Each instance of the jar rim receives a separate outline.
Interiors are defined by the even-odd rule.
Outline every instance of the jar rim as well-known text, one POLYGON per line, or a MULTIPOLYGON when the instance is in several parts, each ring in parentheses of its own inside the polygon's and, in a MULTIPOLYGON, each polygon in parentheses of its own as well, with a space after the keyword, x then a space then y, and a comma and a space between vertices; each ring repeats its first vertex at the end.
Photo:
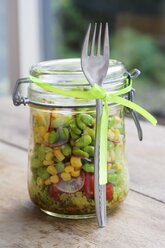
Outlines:
MULTIPOLYGON (((54 83, 54 79, 57 79, 55 85, 68 86, 82 86, 89 85, 89 84, 84 75, 81 68, 81 62, 79 58, 70 58, 66 59, 58 59, 40 62, 31 66, 29 72, 31 76, 39 78, 43 81, 45 81, 48 83, 54 83), (74 82, 68 82, 68 77, 72 81, 72 77, 75 79, 74 82), (60 83, 58 83, 58 78, 59 80, 62 76, 63 80, 63 83, 60 79, 60 83)), ((109 67, 107 73, 107 75, 103 83, 103 84, 112 83, 117 81, 124 80, 127 76, 127 71, 123 63, 119 61, 114 59, 110 59, 109 62, 109 67)))

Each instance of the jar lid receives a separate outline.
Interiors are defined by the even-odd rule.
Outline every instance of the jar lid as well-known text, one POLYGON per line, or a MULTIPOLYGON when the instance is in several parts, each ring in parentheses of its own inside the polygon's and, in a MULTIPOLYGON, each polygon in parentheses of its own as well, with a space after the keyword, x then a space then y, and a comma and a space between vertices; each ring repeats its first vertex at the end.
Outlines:
MULTIPOLYGON (((43 82, 45 82, 59 88, 68 90, 75 89, 82 89, 82 90, 90 88, 90 86, 81 69, 81 63, 80 59, 61 59, 57 60, 46 61, 33 65, 30 69, 30 75, 37 78, 43 82)), ((33 83, 29 84, 28 95, 30 101, 36 103, 38 102, 42 104, 47 103, 60 107, 85 106, 83 107, 90 106, 95 106, 95 101, 93 100, 76 99, 71 97, 62 96, 52 92, 47 91, 33 83)), ((123 63, 119 61, 115 60, 110 60, 109 66, 106 78, 103 82, 103 88, 109 91, 115 91, 123 88, 125 80, 128 75, 125 67, 123 63)))

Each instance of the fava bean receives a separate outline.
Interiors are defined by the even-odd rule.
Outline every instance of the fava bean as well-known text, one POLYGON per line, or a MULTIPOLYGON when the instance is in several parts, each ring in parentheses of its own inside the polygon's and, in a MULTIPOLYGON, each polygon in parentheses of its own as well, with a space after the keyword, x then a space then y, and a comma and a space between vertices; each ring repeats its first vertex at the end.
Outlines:
POLYGON ((80 135, 82 131, 78 128, 75 122, 74 122, 70 124, 71 131, 76 134, 79 135, 80 135))
POLYGON ((94 120, 92 116, 88 114, 82 114, 81 113, 80 118, 87 126, 92 126, 94 124, 94 120))
POLYGON ((53 130, 53 132, 52 130, 49 136, 49 143, 52 144, 56 143, 59 137, 59 134, 57 132, 53 130))
POLYGON ((66 142, 69 138, 69 133, 68 128, 58 128, 58 130, 59 136, 61 140, 66 140, 66 142))
POLYGON ((84 151, 79 148, 75 147, 73 147, 73 151, 72 151, 74 155, 81 156, 79 157, 84 157, 88 158, 89 156, 89 154, 88 153, 84 151))
POLYGON ((86 134, 84 135, 77 140, 76 139, 75 146, 81 148, 88 146, 92 141, 92 138, 88 135, 86 134))
POLYGON ((55 165, 57 172, 57 173, 61 173, 64 172, 64 164, 61 162, 57 162, 55 165))
POLYGON ((61 127, 65 127, 69 125, 72 117, 69 115, 56 114, 55 118, 52 119, 51 127, 53 128, 57 128, 63 126, 61 127))
POLYGON ((113 184, 116 185, 122 184, 123 180, 122 175, 119 173, 108 173, 107 180, 108 182, 113 184))
POLYGON ((92 173, 94 172, 94 164, 90 163, 87 163, 83 165, 82 168, 84 171, 92 173))
POLYGON ((90 157, 93 157, 94 155, 94 146, 86 146, 83 150, 88 153, 90 157))
POLYGON ((80 138, 80 136, 71 131, 70 133, 71 135, 72 140, 74 141, 80 138))
POLYGON ((49 174, 47 171, 47 168, 45 167, 40 167, 39 169, 38 167, 37 173, 39 177, 45 180, 49 178, 50 175, 49 174))
POLYGON ((63 156, 67 156, 71 155, 71 150, 72 152, 71 147, 71 146, 67 144, 66 144, 61 147, 62 153, 65 155, 63 156))
POLYGON ((77 114, 76 121, 76 122, 79 128, 83 130, 87 127, 85 126, 92 126, 94 124, 94 120, 93 117, 87 114, 79 114, 78 116, 77 114))
POLYGON ((32 167, 35 168, 40 168, 38 167, 42 166, 42 162, 38 159, 37 158, 33 158, 31 162, 32 167))
POLYGON ((43 161, 45 158, 46 150, 45 152, 45 147, 44 146, 40 146, 37 150, 38 159, 41 161, 43 161))
POLYGON ((95 133, 94 129, 87 127, 84 129, 84 134, 87 134, 91 136, 92 140, 95 140, 95 133))

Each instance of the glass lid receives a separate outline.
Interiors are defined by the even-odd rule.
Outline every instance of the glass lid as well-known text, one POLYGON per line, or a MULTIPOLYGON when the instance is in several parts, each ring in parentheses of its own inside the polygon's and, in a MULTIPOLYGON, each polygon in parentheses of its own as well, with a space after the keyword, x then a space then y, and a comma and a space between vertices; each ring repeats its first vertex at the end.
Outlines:
MULTIPOLYGON (((39 82, 48 83, 55 86, 55 87, 68 90, 77 89, 85 90, 90 89, 91 86, 85 77, 81 69, 81 63, 80 59, 61 59, 57 60, 54 60, 41 62, 32 66, 29 72, 32 77, 38 78, 39 82)), ((28 96, 31 102, 39 102, 44 104, 44 101, 49 103, 56 104, 59 106, 66 105, 87 105, 96 105, 94 100, 75 99, 71 97, 62 96, 52 92, 49 92, 38 86, 34 83, 29 83, 28 96), (65 103, 67 100, 67 104, 65 103)), ((124 64, 119 61, 115 60, 110 60, 109 67, 106 78, 103 83, 103 87, 108 91, 115 91, 124 88, 124 82, 128 75, 124 64)))

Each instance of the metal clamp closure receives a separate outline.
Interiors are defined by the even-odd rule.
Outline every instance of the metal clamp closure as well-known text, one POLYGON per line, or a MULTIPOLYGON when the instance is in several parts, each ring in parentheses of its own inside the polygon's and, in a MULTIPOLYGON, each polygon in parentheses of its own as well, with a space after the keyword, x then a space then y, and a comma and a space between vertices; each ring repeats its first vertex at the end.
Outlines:
MULTIPOLYGON (((137 113, 133 110, 129 108, 125 108, 126 115, 127 114, 131 115, 132 119, 133 118, 135 125, 137 129, 138 135, 139 140, 142 141, 143 137, 143 134, 141 126, 139 120, 137 113)), ((140 71, 136 69, 135 68, 132 72, 128 73, 128 84, 129 84, 131 79, 136 78, 140 73, 140 71)), ((129 100, 133 102, 135 97, 136 92, 135 89, 133 89, 129 92, 128 93, 128 100, 129 100)))
POLYGON ((21 94, 19 90, 20 90, 20 85, 22 84, 29 83, 29 80, 26 78, 21 78, 17 80, 16 83, 12 96, 13 104, 16 106, 18 106, 22 104, 25 105, 29 103, 29 99, 26 97, 21 96, 21 94))

